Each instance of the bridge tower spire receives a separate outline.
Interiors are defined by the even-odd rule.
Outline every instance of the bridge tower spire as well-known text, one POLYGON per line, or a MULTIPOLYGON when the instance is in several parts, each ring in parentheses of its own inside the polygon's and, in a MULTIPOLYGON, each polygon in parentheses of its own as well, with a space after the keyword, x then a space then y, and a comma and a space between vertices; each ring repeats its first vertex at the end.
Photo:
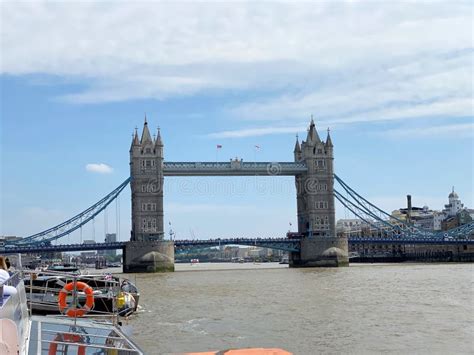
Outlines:
POLYGON ((327 132, 327 137, 325 145, 327 149, 331 149, 332 151, 333 145, 330 135, 330 130, 328 127, 327 132))
POLYGON ((296 136, 296 141, 294 151, 294 158, 295 162, 299 162, 300 161, 302 157, 302 153, 301 148, 299 141, 298 134, 296 136))
POLYGON ((317 131, 314 121, 313 116, 311 116, 310 126, 309 126, 308 130, 307 139, 306 141, 307 145, 314 145, 321 142, 320 138, 317 131))
POLYGON ((145 118, 142 134, 140 143, 143 145, 148 142, 150 142, 152 143, 153 141, 151 137, 150 132, 149 130, 146 115, 145 118))
POLYGON ((157 137, 156 135, 155 146, 155 150, 156 154, 162 158, 163 158, 163 146, 164 148, 163 142, 161 136, 160 128, 158 126, 157 137))
POLYGON ((137 128, 135 128, 135 129, 132 140, 130 151, 130 153, 135 149, 139 149, 140 144, 137 131, 137 128))

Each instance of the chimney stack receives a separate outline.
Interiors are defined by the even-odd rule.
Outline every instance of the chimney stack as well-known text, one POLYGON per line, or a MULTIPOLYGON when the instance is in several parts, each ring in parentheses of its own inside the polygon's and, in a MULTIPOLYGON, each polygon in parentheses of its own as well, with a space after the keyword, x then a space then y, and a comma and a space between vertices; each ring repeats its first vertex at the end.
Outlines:
POLYGON ((411 223, 412 204, 411 199, 411 195, 407 195, 407 222, 410 223, 411 223))

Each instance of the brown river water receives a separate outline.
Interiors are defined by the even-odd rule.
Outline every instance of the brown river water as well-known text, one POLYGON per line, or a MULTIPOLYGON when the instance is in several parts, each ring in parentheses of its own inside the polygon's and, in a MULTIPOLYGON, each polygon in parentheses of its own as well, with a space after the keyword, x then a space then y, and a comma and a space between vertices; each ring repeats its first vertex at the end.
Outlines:
POLYGON ((164 274, 139 274, 127 275, 131 280, 135 280, 141 292, 140 304, 142 309, 125 322, 133 328, 133 339, 149 354, 161 354, 225 349, 239 347, 278 347, 297 354, 380 354, 474 354, 474 264, 376 264, 352 265, 346 268, 304 269, 289 269, 287 265, 271 264, 230 264, 176 264, 176 272, 164 274))

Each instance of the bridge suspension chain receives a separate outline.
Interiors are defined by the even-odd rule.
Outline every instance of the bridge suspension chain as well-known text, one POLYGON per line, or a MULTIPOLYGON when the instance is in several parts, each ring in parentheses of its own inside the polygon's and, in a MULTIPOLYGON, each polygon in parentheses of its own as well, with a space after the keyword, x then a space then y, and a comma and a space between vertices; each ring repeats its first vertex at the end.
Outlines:
POLYGON ((370 218, 367 218, 364 214, 365 211, 361 211, 360 207, 359 207, 336 190, 334 190, 334 193, 336 198, 345 208, 351 212, 357 217, 369 225, 377 229, 381 229, 379 225, 375 224, 374 220, 370 218))
POLYGON ((85 210, 68 220, 48 229, 14 242, 14 244, 36 244, 53 241, 67 235, 80 228, 81 230, 81 243, 82 241, 82 226, 83 226, 92 220, 100 213, 113 201, 114 201, 128 184, 130 182, 130 178, 128 178, 115 189, 103 198, 85 210))
POLYGON ((340 178, 334 173, 334 179, 338 182, 357 205, 357 208, 364 211, 376 220, 384 224, 398 229, 406 233, 413 233, 417 232, 422 233, 430 233, 430 232, 414 226, 410 225, 404 221, 398 218, 391 215, 370 202, 359 194, 348 185, 340 178), (392 220, 396 222, 396 223, 387 222, 388 220, 392 220))

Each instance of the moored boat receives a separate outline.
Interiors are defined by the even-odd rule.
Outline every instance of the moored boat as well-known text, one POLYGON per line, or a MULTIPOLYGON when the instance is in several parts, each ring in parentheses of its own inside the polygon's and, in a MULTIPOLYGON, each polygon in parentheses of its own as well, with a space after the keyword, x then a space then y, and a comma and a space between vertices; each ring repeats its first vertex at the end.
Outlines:
POLYGON ((4 283, 14 289, 14 293, 10 287, 4 295, 4 284, 0 281, 0 354, 7 354, 31 355, 36 354, 81 354, 85 355, 100 354, 114 354, 143 355, 143 351, 125 334, 117 323, 100 321, 84 318, 31 316, 28 310, 24 282, 20 274, 16 273, 4 283))
MULTIPOLYGON (((89 313, 96 314, 108 314, 117 313, 121 316, 128 316, 137 310, 140 295, 135 285, 128 280, 121 280, 117 277, 109 274, 103 275, 85 275, 69 274, 47 271, 40 274, 30 273, 28 277, 24 280, 25 284, 27 301, 31 306, 33 313, 38 314, 56 314, 60 313, 58 302, 59 297, 64 288, 68 285, 74 285, 74 283, 82 283, 91 288, 93 300, 93 306, 89 313)), ((65 303, 70 304, 74 302, 82 306, 87 302, 87 296, 84 290, 78 290, 77 294, 72 292, 66 297, 65 303)))

